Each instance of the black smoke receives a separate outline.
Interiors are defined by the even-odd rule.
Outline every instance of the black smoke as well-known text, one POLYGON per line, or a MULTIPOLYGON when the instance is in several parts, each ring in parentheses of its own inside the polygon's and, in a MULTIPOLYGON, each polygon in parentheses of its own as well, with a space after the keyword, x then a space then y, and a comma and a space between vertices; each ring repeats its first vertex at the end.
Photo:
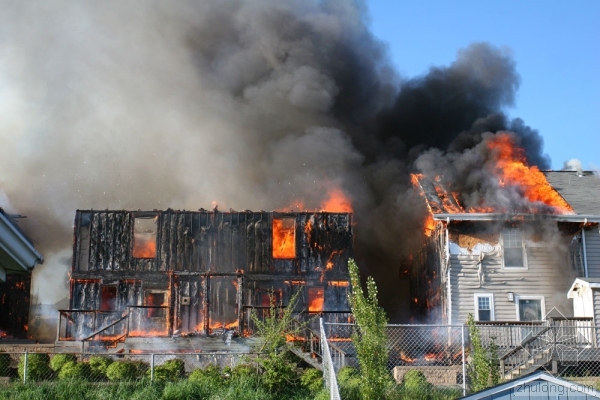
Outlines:
MULTIPOLYGON (((3 116, 0 126, 0 182, 2 206, 28 216, 28 229, 49 261, 35 271, 39 280, 59 280, 65 289, 67 264, 53 265, 48 253, 60 254, 59 261, 69 252, 72 219, 76 208, 123 209, 209 208, 215 200, 221 208, 277 210, 301 199, 310 210, 319 207, 331 186, 338 186, 352 198, 356 216, 356 255, 364 272, 376 276, 382 302, 393 322, 407 318, 410 312, 398 293, 398 268, 419 242, 425 207, 410 185, 408 174, 418 170, 418 159, 434 151, 442 165, 478 146, 489 132, 512 131, 530 163, 546 169, 550 164, 540 134, 519 119, 511 120, 505 112, 514 102, 520 79, 509 51, 487 43, 475 43, 460 50, 453 64, 433 68, 421 77, 401 77, 393 70, 384 44, 369 32, 368 11, 362 1, 338 0, 308 1, 233 0, 183 1, 141 3, 110 1, 70 4, 56 1, 33 5, 25 2, 0 1, 0 110, 3 116)), ((33 302, 50 303, 66 298, 40 290, 33 302)))

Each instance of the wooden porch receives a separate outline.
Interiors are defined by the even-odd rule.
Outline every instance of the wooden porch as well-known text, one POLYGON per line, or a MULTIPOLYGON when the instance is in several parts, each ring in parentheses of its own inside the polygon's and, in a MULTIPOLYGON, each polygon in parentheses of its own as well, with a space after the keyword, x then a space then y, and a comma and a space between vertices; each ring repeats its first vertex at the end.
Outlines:
POLYGON ((538 321, 524 322, 506 321, 478 322, 477 326, 480 334, 482 345, 487 348, 494 343, 497 347, 501 375, 506 379, 512 379, 533 372, 542 367, 555 370, 561 365, 576 365, 581 362, 600 362, 600 326, 595 326, 593 318, 568 318, 561 317, 538 321))

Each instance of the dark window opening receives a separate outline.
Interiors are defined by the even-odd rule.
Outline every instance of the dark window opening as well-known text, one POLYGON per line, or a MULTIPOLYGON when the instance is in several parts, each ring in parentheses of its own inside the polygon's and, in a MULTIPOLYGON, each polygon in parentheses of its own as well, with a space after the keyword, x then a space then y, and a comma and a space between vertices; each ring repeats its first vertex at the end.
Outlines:
POLYGON ((117 290, 117 286, 103 286, 101 289, 101 302, 100 311, 112 311, 116 310, 117 290))
POLYGON ((519 309, 519 321, 538 321, 542 320, 542 299, 519 299, 518 305, 519 309))
POLYGON ((147 313, 147 318, 160 318, 164 317, 166 313, 164 308, 158 308, 161 307, 165 307, 167 300, 165 292, 147 292, 145 298, 145 306, 154 307, 157 308, 148 308, 147 313))
POLYGON ((133 252, 133 258, 156 258, 156 218, 141 217, 139 218, 135 218, 134 223, 133 252))
POLYGON ((278 259, 292 259, 296 257, 295 234, 295 222, 294 218, 277 218, 273 220, 272 232, 273 238, 272 237, 273 252, 273 258, 278 259))

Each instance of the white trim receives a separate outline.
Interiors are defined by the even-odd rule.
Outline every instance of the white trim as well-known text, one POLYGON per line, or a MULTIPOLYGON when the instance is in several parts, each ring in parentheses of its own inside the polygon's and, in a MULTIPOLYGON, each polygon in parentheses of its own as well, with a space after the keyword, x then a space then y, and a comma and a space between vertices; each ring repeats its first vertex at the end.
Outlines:
POLYGON ((475 320, 479 322, 479 309, 478 298, 482 297, 486 297, 490 299, 490 321, 494 321, 495 320, 494 309, 495 307, 494 302, 494 298, 493 293, 474 293, 474 302, 475 320))
POLYGON ((520 318, 519 305, 519 300, 541 300, 541 317, 543 321, 546 315, 545 304, 545 297, 541 295, 515 295, 516 315, 516 320, 521 322, 520 318))
POLYGON ((518 228, 504 228, 500 233, 499 241, 500 245, 501 257, 502 265, 502 269, 513 270, 527 270, 528 268, 527 256, 526 247, 526 241, 522 230, 518 228), (505 266, 504 247, 504 235, 503 237, 504 232, 510 230, 517 230, 521 233, 522 251, 523 266, 505 266))

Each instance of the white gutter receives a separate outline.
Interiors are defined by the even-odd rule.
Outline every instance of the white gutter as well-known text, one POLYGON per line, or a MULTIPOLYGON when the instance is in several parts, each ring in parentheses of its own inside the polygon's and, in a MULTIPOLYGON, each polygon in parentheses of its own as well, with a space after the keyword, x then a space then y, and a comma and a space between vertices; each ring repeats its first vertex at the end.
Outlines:
POLYGON ((488 221, 492 220, 509 221, 525 221, 548 220, 553 220, 559 222, 599 223, 600 223, 600 215, 585 215, 563 214, 526 214, 518 213, 514 214, 498 213, 443 213, 433 215, 434 220, 443 221, 488 221))

